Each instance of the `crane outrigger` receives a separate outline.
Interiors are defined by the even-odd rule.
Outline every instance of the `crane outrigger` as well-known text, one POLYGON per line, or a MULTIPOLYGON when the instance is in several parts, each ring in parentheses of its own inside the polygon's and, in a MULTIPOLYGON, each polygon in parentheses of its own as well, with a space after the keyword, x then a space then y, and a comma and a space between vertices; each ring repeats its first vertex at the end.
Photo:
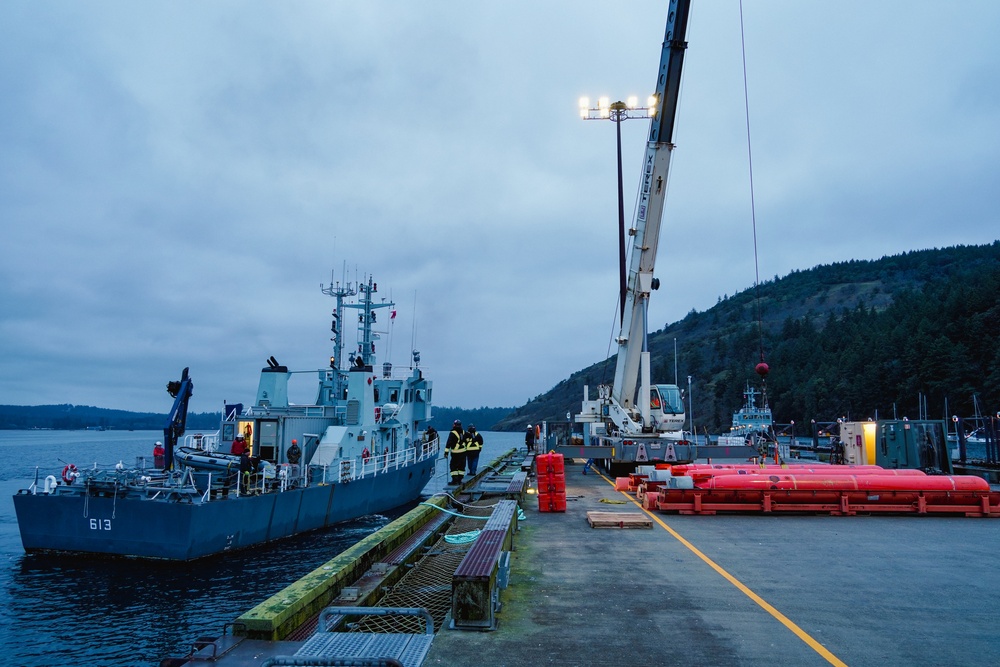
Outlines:
POLYGON ((597 399, 589 398, 589 388, 585 386, 582 410, 574 419, 584 428, 583 446, 570 447, 574 455, 605 461, 609 467, 628 468, 638 463, 669 462, 690 462, 696 458, 696 446, 687 441, 683 429, 685 418, 682 393, 676 384, 651 384, 649 352, 647 345, 647 316, 650 293, 660 286, 654 270, 670 160, 684 53, 687 47, 685 36, 691 0, 670 0, 662 48, 649 136, 643 161, 639 199, 630 231, 631 248, 624 307, 625 315, 617 341, 619 347, 613 386, 600 385, 597 399))

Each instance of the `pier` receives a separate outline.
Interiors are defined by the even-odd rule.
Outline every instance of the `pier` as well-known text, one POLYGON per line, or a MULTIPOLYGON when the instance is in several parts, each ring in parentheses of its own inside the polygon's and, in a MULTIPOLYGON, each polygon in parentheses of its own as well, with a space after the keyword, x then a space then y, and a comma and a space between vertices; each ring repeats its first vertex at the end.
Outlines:
MULTIPOLYGON (((1000 523, 984 518, 921 516, 740 515, 688 516, 645 510, 633 493, 615 490, 614 481, 591 468, 584 474, 584 460, 566 461, 566 512, 539 512, 534 494, 522 498, 523 519, 509 525, 513 545, 508 561, 472 583, 481 604, 495 589, 496 605, 464 628, 453 630, 454 589, 451 577, 424 584, 445 596, 432 610, 436 635, 417 665, 655 665, 926 665, 990 663, 1000 660, 994 621, 1000 616, 1000 599, 995 594, 999 583, 1000 523), (625 517, 639 514, 647 521, 625 524, 625 517), (601 513, 602 522, 588 522, 588 513, 601 513), (489 579, 499 574, 501 583, 491 590, 489 579), (606 520, 620 513, 623 522, 606 520)), ((217 658, 218 666, 262 665, 268 656, 293 655, 305 637, 268 640, 230 637, 256 661, 217 658)), ((506 488, 496 476, 482 486, 470 482, 460 498, 498 508, 500 498, 482 492, 483 487, 506 488)), ((422 561, 439 557, 438 549, 424 547, 422 561)), ((512 479, 519 466, 513 461, 504 475, 512 479)), ((461 555, 452 559, 454 573, 461 555)))

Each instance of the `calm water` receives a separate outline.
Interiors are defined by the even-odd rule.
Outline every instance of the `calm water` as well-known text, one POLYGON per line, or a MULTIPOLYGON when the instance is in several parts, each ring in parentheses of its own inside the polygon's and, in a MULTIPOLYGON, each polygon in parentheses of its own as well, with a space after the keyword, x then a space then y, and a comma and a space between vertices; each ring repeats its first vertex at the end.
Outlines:
MULTIPOLYGON (((186 655, 192 641, 202 635, 219 635, 224 625, 408 509, 403 507, 390 516, 374 515, 327 530, 252 549, 185 564, 28 555, 22 549, 11 497, 34 480, 35 466, 41 467, 40 479, 49 474, 58 475, 65 463, 112 465, 121 460, 130 466, 137 456, 150 456, 153 442, 162 438, 162 432, 0 431, 0 645, 4 646, 1 664, 23 667, 46 667, 60 663, 108 666, 157 666, 161 657, 186 655)), ((481 465, 511 447, 524 446, 521 433, 486 433, 481 465)), ((437 474, 425 490, 425 495, 442 489, 447 480, 444 461, 438 461, 437 474)))

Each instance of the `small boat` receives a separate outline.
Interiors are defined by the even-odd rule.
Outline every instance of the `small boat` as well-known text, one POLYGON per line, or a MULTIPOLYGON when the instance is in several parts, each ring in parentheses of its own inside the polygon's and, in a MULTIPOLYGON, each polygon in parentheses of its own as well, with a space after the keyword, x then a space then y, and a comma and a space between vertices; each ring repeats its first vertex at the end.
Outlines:
POLYGON ((374 301, 378 286, 371 278, 359 283, 337 283, 320 289, 336 299, 332 325, 334 347, 329 367, 319 369, 316 399, 310 406, 289 403, 288 386, 292 373, 272 356, 262 370, 254 405, 226 405, 219 432, 184 436, 187 405, 194 386, 187 371, 167 388, 175 400, 164 431, 164 451, 155 458, 140 457, 135 466, 85 467, 69 464, 46 475, 37 467, 34 481, 13 497, 23 547, 27 552, 46 551, 187 561, 232 550, 247 548, 395 508, 417 499, 434 472, 440 449, 436 432, 424 428, 431 416, 432 383, 421 372, 419 351, 412 351, 410 367, 400 377, 387 361, 375 373, 377 311, 395 308, 391 301, 374 301), (357 311, 358 345, 343 364, 345 313, 357 311))
POLYGON ((978 445, 986 444, 988 440, 988 435, 985 427, 979 427, 967 434, 965 439, 967 443, 972 444, 980 444, 978 445))

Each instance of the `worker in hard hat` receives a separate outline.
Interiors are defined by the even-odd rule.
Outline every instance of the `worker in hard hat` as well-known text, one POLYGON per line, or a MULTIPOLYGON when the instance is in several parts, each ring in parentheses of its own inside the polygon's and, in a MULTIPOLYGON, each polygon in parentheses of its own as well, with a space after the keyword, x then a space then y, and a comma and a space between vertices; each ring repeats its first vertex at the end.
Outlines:
POLYGON ((290 446, 286 452, 286 457, 289 463, 295 465, 299 463, 302 453, 296 439, 293 439, 290 446))
POLYGON ((153 449, 154 467, 158 469, 163 469, 165 464, 165 450, 162 441, 156 441, 153 449))
POLYGON ((526 429, 525 442, 527 451, 531 452, 535 451, 536 433, 534 428, 532 424, 528 424, 526 429))

